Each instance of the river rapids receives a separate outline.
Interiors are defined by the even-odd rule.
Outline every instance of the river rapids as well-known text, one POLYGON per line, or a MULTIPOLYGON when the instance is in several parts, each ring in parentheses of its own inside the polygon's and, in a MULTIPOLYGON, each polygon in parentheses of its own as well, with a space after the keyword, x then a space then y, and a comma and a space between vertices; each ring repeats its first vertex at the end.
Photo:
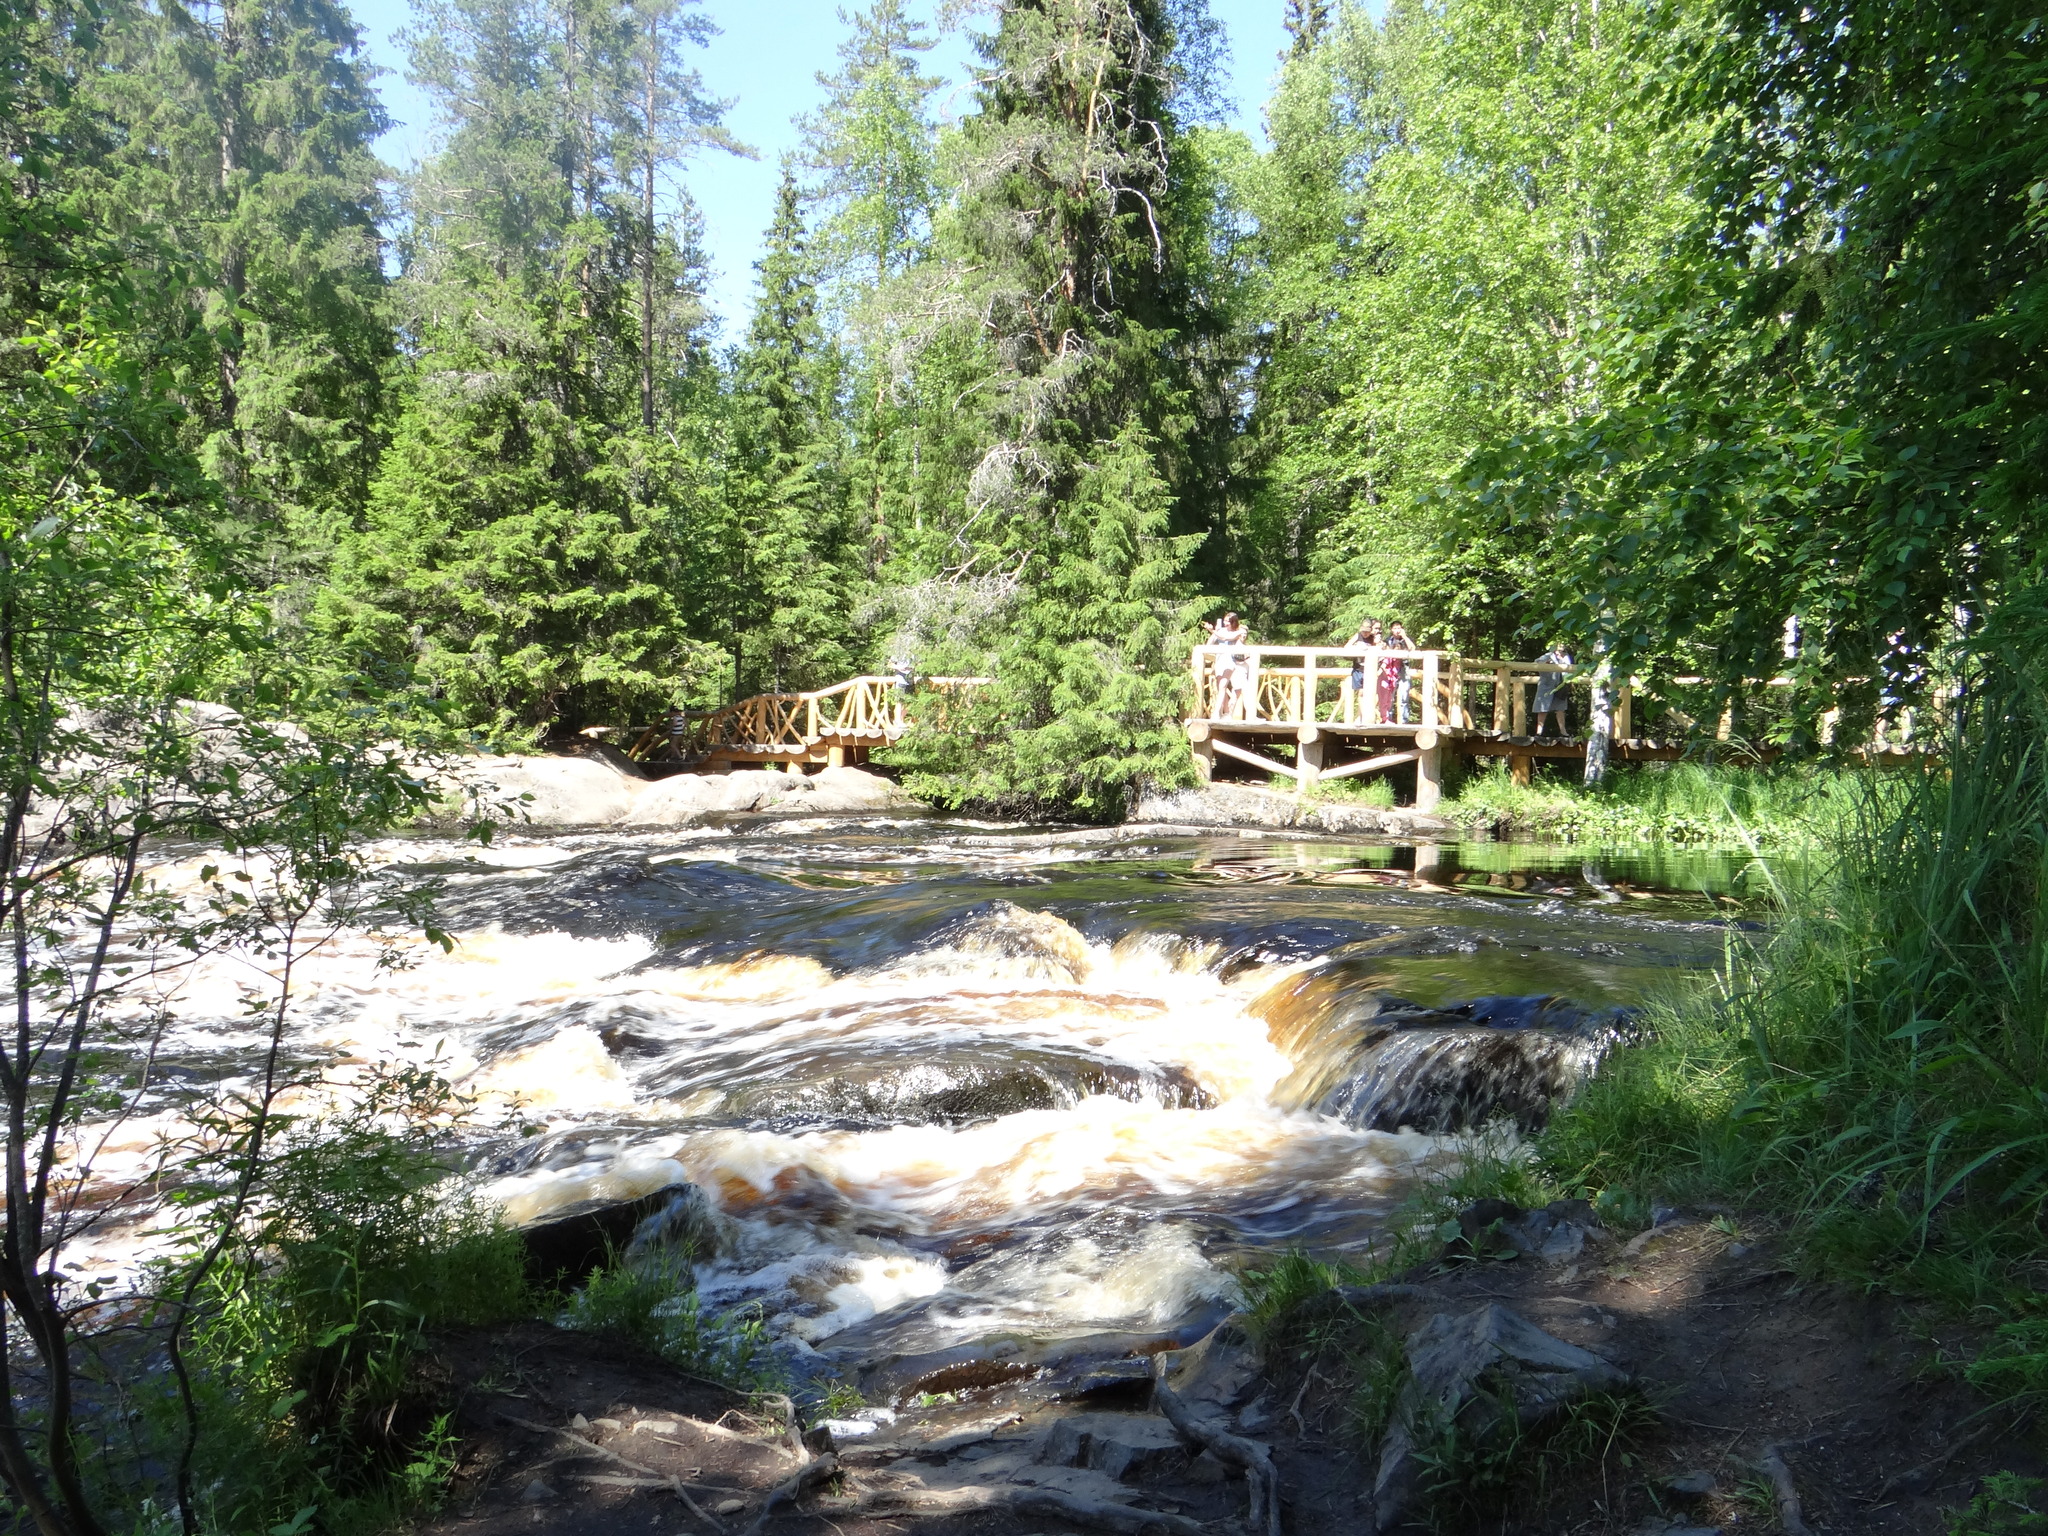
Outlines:
MULTIPOLYGON (((342 1076, 379 1063, 428 1064, 480 1098, 487 1114, 469 1149, 468 1179, 520 1223, 590 1197, 631 1197, 686 1179, 706 1191, 721 1217, 722 1251, 699 1264, 700 1295, 717 1308, 754 1303, 791 1359, 831 1369, 940 1351, 998 1334, 1050 1342, 1112 1331, 1193 1334, 1230 1306, 1247 1255, 1366 1248, 1415 1178, 1479 1126, 1531 1129, 1605 1051, 1631 1038, 1630 1007, 1673 976, 1718 957, 1735 860, 1592 858, 1579 851, 1490 845, 1416 848, 910 821, 772 822, 671 834, 516 837, 490 848, 397 838, 375 849, 391 876, 438 876, 453 953, 420 944, 393 970, 370 939, 339 938, 300 965, 292 1059, 342 1076)), ((144 1112, 106 1139, 94 1168, 117 1184, 123 1154, 142 1164, 190 1095, 244 1076, 263 1039, 244 1013, 248 961, 218 956, 181 977, 144 1112)), ((68 1261, 79 1276, 130 1260, 147 1234, 113 1222, 73 1246, 68 1261)))

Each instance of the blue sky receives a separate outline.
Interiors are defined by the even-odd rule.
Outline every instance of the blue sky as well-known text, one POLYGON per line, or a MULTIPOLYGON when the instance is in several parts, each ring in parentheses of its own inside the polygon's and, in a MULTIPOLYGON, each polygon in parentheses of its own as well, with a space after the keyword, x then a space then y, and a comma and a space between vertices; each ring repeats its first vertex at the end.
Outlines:
MULTIPOLYGON (((689 168, 686 179, 706 218, 708 247, 716 272, 711 298, 732 339, 745 324, 762 233, 770 217, 780 154, 796 144, 792 118, 814 107, 821 95, 814 76, 837 65, 836 48, 846 30, 838 20, 839 0, 704 0, 703 9, 723 31, 700 55, 700 70, 713 93, 735 101, 726 121, 738 138, 761 152, 754 162, 719 153, 706 155, 689 168)), ((408 167, 433 144, 433 113, 424 99, 403 77, 404 55, 392 37, 411 20, 409 0, 353 0, 374 60, 387 71, 379 83, 388 108, 399 123, 379 144, 380 153, 394 166, 408 167)), ((1212 11, 1225 28, 1230 42, 1229 81, 1238 126, 1258 135, 1261 108, 1284 41, 1283 0, 1210 0, 1212 11)), ((970 42, 959 33, 945 38, 929 57, 931 71, 955 82, 953 91, 940 93, 941 107, 953 114, 966 109, 970 42)), ((912 9, 928 19, 935 6, 926 0, 912 9)))

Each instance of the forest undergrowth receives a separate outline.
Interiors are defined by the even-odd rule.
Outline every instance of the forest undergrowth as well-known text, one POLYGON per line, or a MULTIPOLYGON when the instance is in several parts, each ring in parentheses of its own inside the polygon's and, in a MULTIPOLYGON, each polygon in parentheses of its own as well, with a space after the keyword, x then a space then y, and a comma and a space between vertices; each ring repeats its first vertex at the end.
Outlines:
POLYGON ((1515 835, 1534 834, 1572 842, 1661 842, 1732 849, 1795 850, 1821 847, 1872 799, 1882 801, 1892 793, 1883 777, 1851 769, 1828 769, 1807 762, 1764 767, 1679 762, 1616 765, 1599 785, 1587 786, 1569 778, 1537 774, 1529 785, 1515 784, 1504 766, 1472 774, 1438 810, 1457 825, 1515 835))
POLYGON ((1941 765, 1828 788, 1818 852, 1777 872, 1775 931, 1760 939, 1732 934, 1724 965, 1697 990, 1649 1006, 1650 1044, 1615 1054, 1539 1139, 1528 1178, 1638 1213, 1659 1202, 1731 1201, 1784 1219, 1811 1274, 1918 1299, 1985 1328, 1988 1345, 1962 1368, 1993 1403, 2031 1410, 2048 1398, 2048 1316, 2039 1282, 2048 1175, 2048 701, 2035 660, 2048 648, 2048 602, 2038 588, 2007 602, 1975 649, 1974 689, 1941 765))

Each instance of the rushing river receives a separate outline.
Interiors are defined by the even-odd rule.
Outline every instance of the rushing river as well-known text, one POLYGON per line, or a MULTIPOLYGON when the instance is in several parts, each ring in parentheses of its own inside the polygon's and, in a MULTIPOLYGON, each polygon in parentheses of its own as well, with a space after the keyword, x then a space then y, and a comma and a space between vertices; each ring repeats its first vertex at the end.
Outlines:
MULTIPOLYGON (((1044 1339, 1191 1326, 1227 1303, 1246 1251, 1361 1247, 1451 1133, 1486 1121, 1540 1122, 1547 1103, 1631 1030, 1627 1006, 1719 954, 1741 859, 1481 844, 1436 849, 1280 841, 1232 833, 1167 837, 928 822, 783 822, 681 834, 519 838, 482 850, 423 840, 380 845, 392 873, 439 876, 452 956, 421 946, 407 969, 380 967, 375 944, 340 940, 304 964, 291 1050, 302 1064, 430 1063, 529 1125, 478 1139, 474 1174, 517 1220, 595 1195, 637 1195, 685 1179, 706 1190, 724 1218, 724 1251, 700 1268, 700 1292, 717 1306, 756 1302, 794 1354, 840 1363, 935 1351, 996 1333, 1044 1339)), ((244 1074, 260 1039, 237 1008, 244 977, 220 960, 184 979, 159 1064, 158 1122, 192 1086, 244 1074)))

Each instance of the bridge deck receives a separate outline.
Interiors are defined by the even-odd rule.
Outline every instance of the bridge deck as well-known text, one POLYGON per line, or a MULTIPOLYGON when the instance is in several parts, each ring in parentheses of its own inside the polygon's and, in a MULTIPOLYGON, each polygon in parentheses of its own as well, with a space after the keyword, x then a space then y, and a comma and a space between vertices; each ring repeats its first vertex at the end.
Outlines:
MULTIPOLYGON (((1194 704, 1184 727, 1204 778, 1214 774, 1219 756, 1273 774, 1292 776, 1304 793, 1320 781, 1414 767, 1417 808, 1432 809, 1440 799, 1445 754, 1507 758, 1515 780, 1528 783, 1536 759, 1584 759, 1589 737, 1533 733, 1534 693, 1543 674, 1563 671, 1550 663, 1470 659, 1456 652, 1259 646, 1199 646, 1190 657, 1194 704), (1292 743, 1293 758, 1275 757, 1272 749, 1292 743)), ((1567 670, 1563 690, 1601 687, 1592 710, 1574 709, 1604 736, 1611 761, 1674 761, 1700 749, 1700 723, 1646 690, 1641 679, 1610 679, 1567 670), (1633 733, 1639 698, 1652 698, 1664 718, 1688 732, 1684 737, 1639 737, 1633 733)), ((1914 740, 1914 715, 1909 709, 1888 723, 1895 739, 1877 738, 1856 754, 1879 765, 1926 761, 1927 747, 1914 740)), ((1708 740, 1730 741, 1733 721, 1725 712, 1708 740)), ((1772 747, 1744 746, 1745 760, 1768 760, 1778 755, 1772 747)), ((1786 679, 1770 679, 1760 687, 1789 687, 1786 679)), ((1671 684, 1701 684, 1701 679, 1675 678, 1671 684)))

